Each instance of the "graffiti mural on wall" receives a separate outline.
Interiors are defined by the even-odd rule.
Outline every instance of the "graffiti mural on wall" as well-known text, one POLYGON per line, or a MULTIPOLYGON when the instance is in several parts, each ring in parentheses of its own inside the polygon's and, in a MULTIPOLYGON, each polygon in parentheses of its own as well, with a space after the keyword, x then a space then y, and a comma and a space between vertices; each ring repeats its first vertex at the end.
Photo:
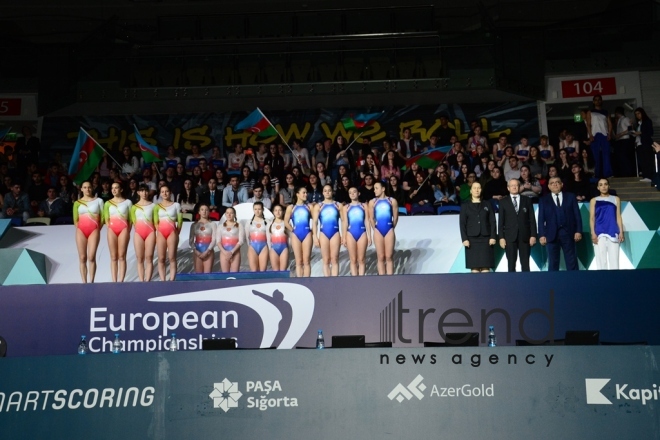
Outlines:
MULTIPOLYGON (((139 151, 131 125, 136 124, 147 141, 155 143, 163 149, 172 144, 178 154, 186 154, 197 143, 204 152, 217 145, 223 149, 238 142, 244 146, 255 147, 261 142, 279 142, 278 136, 260 138, 249 132, 235 131, 233 127, 246 116, 245 112, 169 115, 126 115, 61 117, 45 118, 42 134, 42 142, 53 150, 67 150, 73 147, 81 125, 108 151, 117 152, 127 145, 134 151, 139 151)), ((528 135, 532 143, 539 139, 536 103, 511 103, 426 106, 413 106, 382 108, 369 108, 368 112, 382 112, 382 116, 362 132, 363 137, 369 136, 374 144, 380 144, 386 138, 401 138, 404 129, 409 128, 415 138, 423 144, 428 141, 432 133, 441 126, 440 115, 448 115, 449 123, 459 140, 464 141, 469 137, 471 121, 476 120, 488 134, 492 142, 502 133, 506 133, 515 142, 523 134, 528 135)), ((351 141, 361 133, 348 130, 342 125, 341 119, 367 111, 367 109, 318 109, 272 112, 262 109, 285 141, 289 143, 294 139, 302 139, 304 144, 311 148, 316 141, 326 138, 334 140, 340 135, 351 141)))

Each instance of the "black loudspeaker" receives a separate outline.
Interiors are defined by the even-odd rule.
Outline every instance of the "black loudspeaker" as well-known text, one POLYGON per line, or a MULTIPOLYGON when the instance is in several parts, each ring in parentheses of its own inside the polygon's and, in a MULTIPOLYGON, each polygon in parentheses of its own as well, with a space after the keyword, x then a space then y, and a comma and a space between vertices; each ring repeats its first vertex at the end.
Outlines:
POLYGON ((7 351, 7 344, 5 339, 1 336, 0 337, 0 357, 6 357, 7 351))
POLYGON ((231 339, 204 339, 202 342, 202 350, 232 350, 237 348, 236 341, 237 340, 229 338, 231 339))
POLYGON ((342 335, 340 336, 332 336, 332 348, 365 348, 365 335, 342 335))
POLYGON ((565 345, 599 345, 599 331, 593 331, 566 331, 565 338, 565 345))

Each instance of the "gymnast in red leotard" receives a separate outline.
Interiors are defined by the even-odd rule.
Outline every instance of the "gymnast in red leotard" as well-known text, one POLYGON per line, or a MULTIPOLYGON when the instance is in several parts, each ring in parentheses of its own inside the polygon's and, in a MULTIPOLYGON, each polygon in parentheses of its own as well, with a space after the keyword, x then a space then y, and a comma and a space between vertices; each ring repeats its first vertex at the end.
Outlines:
POLYGON ((79 255, 79 267, 81 276, 83 283, 94 282, 96 270, 96 259, 95 259, 100 237, 100 230, 103 224, 103 201, 93 195, 92 184, 88 181, 84 181, 81 186, 82 197, 74 203, 73 212, 74 224, 76 227, 76 243, 79 255))
POLYGON ((122 185, 116 182, 112 184, 111 190, 113 198, 106 202, 104 206, 104 218, 108 227, 107 236, 111 259, 111 276, 113 282, 123 282, 126 271, 126 257, 127 249, 130 238, 130 228, 129 215, 133 203, 122 196, 122 185))
POLYGON ((141 184, 138 188, 139 201, 131 207, 131 211, 130 218, 135 230, 133 241, 136 255, 138 276, 141 281, 151 281, 153 272, 153 259, 156 240, 155 227, 153 221, 153 215, 155 204, 149 200, 150 188, 145 184, 141 184))
POLYGON ((169 280, 174 281, 176 276, 177 268, 177 252, 179 236, 182 224, 182 217, 180 204, 170 201, 171 193, 167 184, 160 187, 160 195, 163 201, 157 205, 154 210, 154 222, 157 232, 156 242, 158 253, 158 270, 161 281, 165 281, 166 277, 166 259, 169 259, 169 267, 170 269, 169 280))

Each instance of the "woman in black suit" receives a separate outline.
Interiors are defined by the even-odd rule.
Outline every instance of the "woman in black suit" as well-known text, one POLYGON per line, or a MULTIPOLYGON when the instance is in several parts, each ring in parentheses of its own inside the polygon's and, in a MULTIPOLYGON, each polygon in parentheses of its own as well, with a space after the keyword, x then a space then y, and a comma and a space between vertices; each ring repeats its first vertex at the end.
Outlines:
POLYGON ((474 182, 470 189, 471 199, 461 205, 460 218, 460 228, 462 244, 465 245, 466 265, 473 273, 484 272, 489 272, 491 268, 494 268, 494 247, 497 235, 494 211, 490 203, 482 200, 481 196, 482 190, 479 182, 474 182))

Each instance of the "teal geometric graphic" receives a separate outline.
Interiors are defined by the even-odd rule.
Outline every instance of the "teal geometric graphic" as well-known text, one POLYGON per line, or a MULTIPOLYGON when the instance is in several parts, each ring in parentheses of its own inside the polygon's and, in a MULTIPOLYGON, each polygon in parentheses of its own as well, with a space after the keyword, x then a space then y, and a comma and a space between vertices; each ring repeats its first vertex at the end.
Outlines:
POLYGON ((622 204, 621 213, 624 226, 625 230, 632 231, 643 231, 648 230, 648 228, 643 220, 640 216, 635 208, 634 203, 628 202, 629 203, 622 204))
POLYGON ((47 284, 46 258, 44 254, 26 249, 0 249, 0 261, 4 261, 0 269, 0 285, 17 285, 40 284, 47 284))
POLYGON ((656 268, 658 267, 658 263, 660 256, 660 234, 656 233, 652 238, 645 251, 639 263, 636 267, 637 269, 656 268))
POLYGON ((541 246, 537 241, 537 244, 531 248, 531 257, 536 264, 540 270, 545 270, 547 262, 547 252, 545 246, 541 246))
MULTIPOLYGON (((634 267, 637 269, 653 238, 653 237, 657 235, 657 231, 628 231, 624 233, 625 239, 621 245, 621 249, 628 258, 634 267)), ((656 268, 657 266, 657 260, 656 262, 656 268)))
POLYGON ((582 236, 582 240, 581 240, 576 244, 576 248, 578 260, 585 270, 589 268, 595 256, 594 246, 591 240, 591 233, 585 231, 582 236))
POLYGON ((660 227, 660 209, 658 209, 658 202, 634 202, 633 205, 638 214, 644 222, 646 226, 649 230, 658 230, 660 227))
POLYGON ((581 205, 579 209, 582 220, 583 236, 588 237, 590 237, 590 231, 591 233, 590 224, 590 218, 589 205, 587 204, 581 204, 581 205))
POLYGON ((460 249, 449 272, 452 273, 469 273, 470 269, 466 268, 465 261, 465 246, 461 245, 460 249))
POLYGON ((11 224, 11 220, 9 219, 0 219, 0 240, 9 228, 11 224))

